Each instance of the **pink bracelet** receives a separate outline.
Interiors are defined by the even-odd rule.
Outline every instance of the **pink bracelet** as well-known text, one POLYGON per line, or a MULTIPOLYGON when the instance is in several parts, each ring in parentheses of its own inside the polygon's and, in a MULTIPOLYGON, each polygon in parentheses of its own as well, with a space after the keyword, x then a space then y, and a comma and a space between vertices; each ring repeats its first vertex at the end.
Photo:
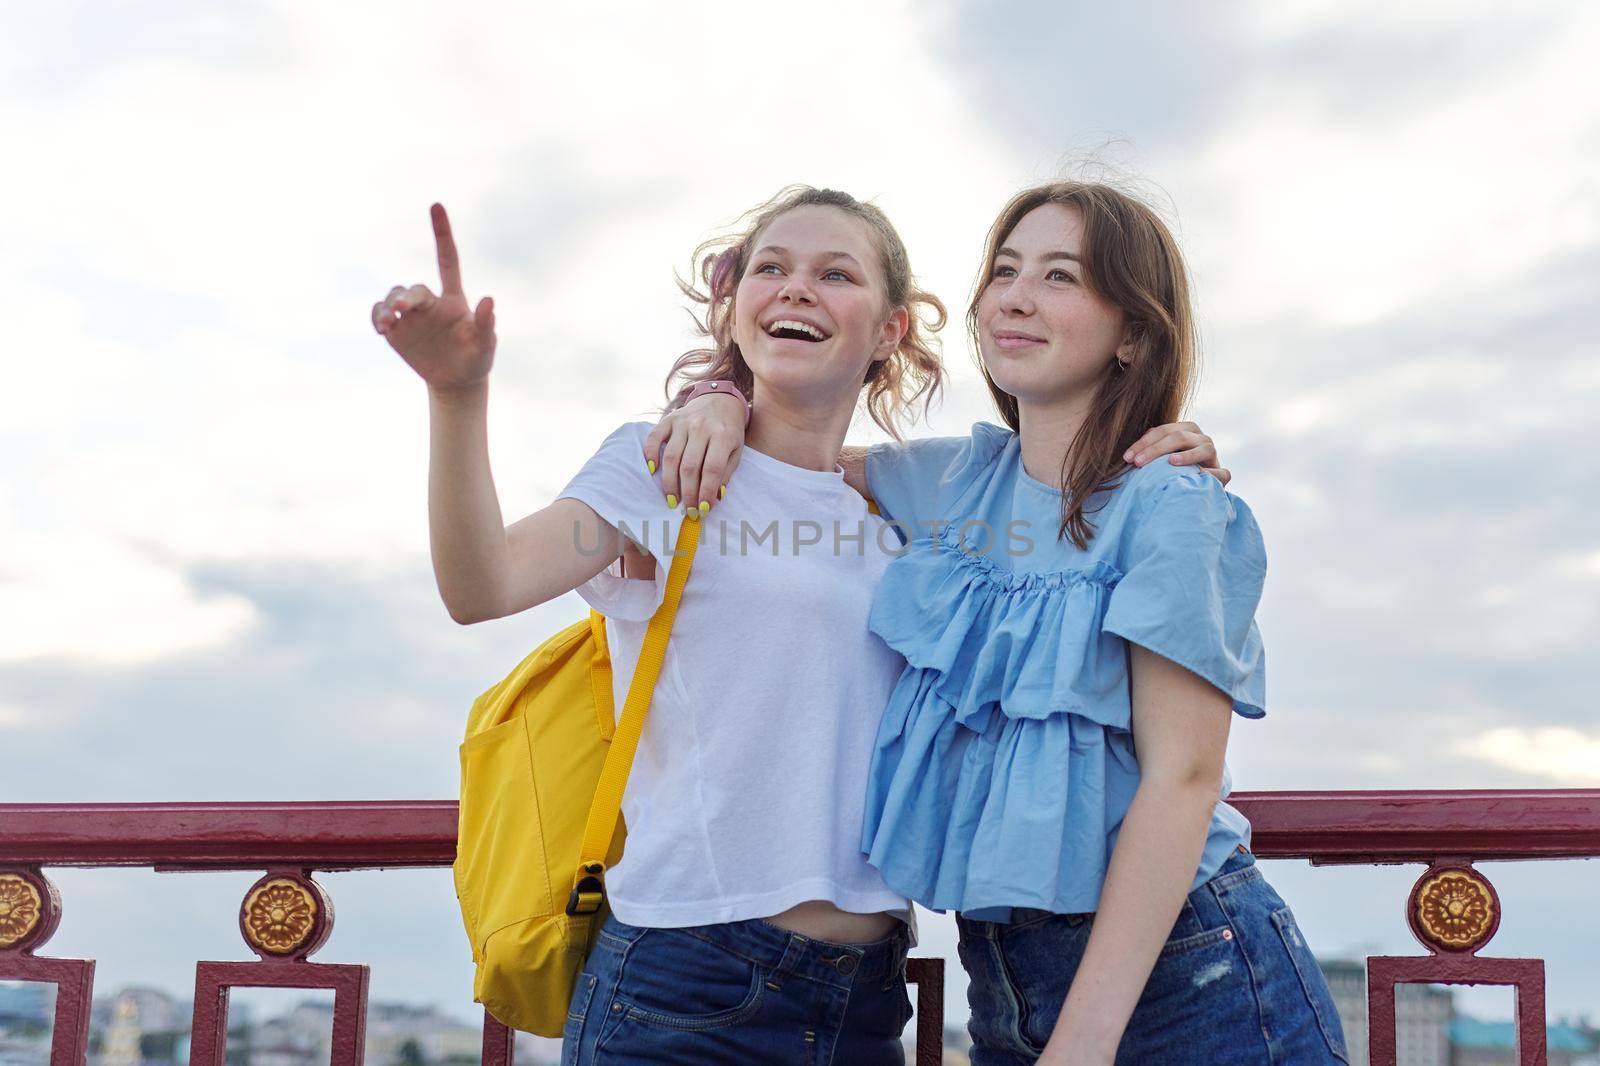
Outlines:
POLYGON ((731 380, 716 380, 697 383, 688 392, 679 407, 684 406, 700 396, 710 394, 719 394, 730 395, 737 398, 744 404, 746 412, 745 426, 748 427, 752 412, 751 406, 742 393, 731 380))

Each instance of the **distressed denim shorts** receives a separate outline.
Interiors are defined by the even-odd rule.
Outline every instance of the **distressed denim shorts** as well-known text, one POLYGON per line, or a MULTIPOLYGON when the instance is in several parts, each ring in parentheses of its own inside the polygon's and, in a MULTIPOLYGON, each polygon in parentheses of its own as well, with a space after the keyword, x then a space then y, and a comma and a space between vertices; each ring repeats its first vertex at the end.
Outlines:
POLYGON ((806 937, 760 920, 681 928, 640 928, 621 923, 613 915, 605 921, 576 986, 563 1039, 563 1065, 679 1063, 775 1066, 904 1066, 901 1035, 912 1013, 904 975, 909 936, 903 925, 885 939, 867 944, 838 944, 806 937))
MULTIPOLYGON (((1176 1066, 1299 1066, 1349 1062, 1342 1029, 1327 983, 1288 906, 1264 878, 1249 851, 1236 852, 1210 880, 1189 894, 1131 1017, 1115 1059, 1117 1064, 1176 1066)), ((1006 1066, 1034 1062, 1052 1032, 1093 928, 1093 914, 1059 914, 1018 908, 1010 923, 975 921, 958 916, 960 958, 968 973, 973 1066, 1006 1066)))

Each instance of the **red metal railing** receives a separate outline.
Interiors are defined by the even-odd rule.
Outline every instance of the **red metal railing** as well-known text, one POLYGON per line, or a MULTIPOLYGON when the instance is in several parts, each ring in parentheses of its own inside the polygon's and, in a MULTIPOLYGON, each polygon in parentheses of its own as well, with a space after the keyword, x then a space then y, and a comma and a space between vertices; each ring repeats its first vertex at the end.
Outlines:
MULTIPOLYGON (((456 803, 448 801, 314 803, 0 804, 0 977, 58 984, 52 1066, 78 1066, 85 1061, 94 962, 37 957, 59 920, 62 903, 42 869, 49 866, 140 866, 162 871, 250 869, 266 871, 247 893, 240 911, 240 931, 259 962, 197 962, 191 1066, 223 1066, 228 988, 243 986, 332 988, 335 992, 333 1066, 356 1066, 362 1059, 368 968, 361 965, 323 965, 308 960, 331 932, 332 911, 313 871, 449 866, 455 854, 456 803)), ((1471 864, 1478 860, 1600 857, 1600 790, 1457 791, 1235 793, 1230 799, 1253 823, 1252 848, 1261 858, 1301 858, 1316 864, 1426 864, 1406 904, 1410 925, 1428 955, 1368 958, 1370 1060, 1373 1066, 1394 1066, 1394 985, 1399 982, 1513 985, 1517 989, 1520 1063, 1545 1064, 1543 961, 1478 956, 1499 925, 1500 904, 1492 886, 1471 864)), ((908 974, 918 986, 917 1063, 939 1063, 943 1036, 943 959, 912 959, 908 974)), ((485 1014, 483 1061, 510 1066, 512 1034, 485 1014)))

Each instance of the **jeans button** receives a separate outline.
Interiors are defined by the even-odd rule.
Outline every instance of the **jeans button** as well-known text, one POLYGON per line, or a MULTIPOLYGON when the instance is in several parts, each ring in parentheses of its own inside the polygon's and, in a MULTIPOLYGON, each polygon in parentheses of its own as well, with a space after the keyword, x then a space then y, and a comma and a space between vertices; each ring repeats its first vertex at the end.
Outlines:
POLYGON ((858 964, 857 958, 853 955, 846 955, 838 958, 834 961, 835 969, 842 975, 849 977, 856 971, 858 964))

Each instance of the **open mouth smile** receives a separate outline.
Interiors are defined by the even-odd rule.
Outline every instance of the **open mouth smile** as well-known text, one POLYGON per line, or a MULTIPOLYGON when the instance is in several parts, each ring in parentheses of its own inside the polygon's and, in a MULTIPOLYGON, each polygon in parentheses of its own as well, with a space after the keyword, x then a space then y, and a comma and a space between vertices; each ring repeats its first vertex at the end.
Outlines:
POLYGON ((796 319, 776 319, 765 327, 765 332, 773 338, 816 343, 827 339, 828 334, 818 327, 796 319))

